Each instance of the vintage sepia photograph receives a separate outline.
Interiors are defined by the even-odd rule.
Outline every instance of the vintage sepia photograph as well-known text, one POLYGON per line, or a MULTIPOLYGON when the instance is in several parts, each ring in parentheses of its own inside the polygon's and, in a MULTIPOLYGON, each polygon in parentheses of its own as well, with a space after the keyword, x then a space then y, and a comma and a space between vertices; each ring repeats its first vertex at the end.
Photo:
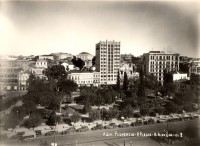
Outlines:
POLYGON ((200 146, 200 27, 200 2, 196 0, 151 0, 147 1, 141 0, 64 0, 0 0, 0 146, 172 146, 200 146))

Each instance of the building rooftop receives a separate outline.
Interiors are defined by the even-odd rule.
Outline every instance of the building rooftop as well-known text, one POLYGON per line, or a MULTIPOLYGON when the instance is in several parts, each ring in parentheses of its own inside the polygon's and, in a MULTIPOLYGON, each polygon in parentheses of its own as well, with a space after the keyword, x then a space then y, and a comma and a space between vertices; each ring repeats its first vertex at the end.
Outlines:
POLYGON ((177 53, 172 53, 161 51, 149 51, 149 53, 146 53, 144 54, 150 54, 150 53, 155 54, 175 54, 180 55, 177 53))
POLYGON ((38 59, 37 62, 48 62, 46 60, 42 59, 38 59))
POLYGON ((86 52, 82 52, 79 54, 87 54, 92 55, 90 53, 86 52))
POLYGON ((172 71, 169 73, 176 74, 188 74, 180 71, 179 71, 172 71))
POLYGON ((72 70, 68 72, 71 73, 93 73, 93 71, 89 71, 83 70, 85 71, 76 70, 72 70))

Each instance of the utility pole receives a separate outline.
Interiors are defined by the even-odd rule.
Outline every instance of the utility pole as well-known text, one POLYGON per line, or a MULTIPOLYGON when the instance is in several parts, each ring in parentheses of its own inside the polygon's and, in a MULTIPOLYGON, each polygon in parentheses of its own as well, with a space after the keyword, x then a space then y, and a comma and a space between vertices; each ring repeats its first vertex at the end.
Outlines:
POLYGON ((56 131, 56 127, 57 123, 55 122, 54 135, 54 146, 58 146, 55 144, 56 137, 55 136, 56 131))
MULTIPOLYGON (((169 135, 169 123, 167 119, 167 132, 169 135)), ((168 141, 168 145, 169 143, 169 137, 167 137, 168 141)))

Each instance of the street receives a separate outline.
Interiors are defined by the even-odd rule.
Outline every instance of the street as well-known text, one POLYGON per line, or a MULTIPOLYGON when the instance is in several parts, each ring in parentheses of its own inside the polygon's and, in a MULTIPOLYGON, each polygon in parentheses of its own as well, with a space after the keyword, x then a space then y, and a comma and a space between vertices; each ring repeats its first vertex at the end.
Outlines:
MULTIPOLYGON (((167 123, 162 123, 164 124, 145 125, 136 127, 120 128, 112 129, 109 130, 91 131, 80 133, 76 133, 69 135, 56 135, 55 140, 58 145, 75 146, 83 146, 92 145, 99 146, 103 145, 114 146, 121 146, 125 144, 126 145, 131 145, 131 141, 132 142, 134 146, 137 142, 137 145, 150 145, 155 146, 164 145, 157 142, 147 135, 149 133, 159 132, 163 132, 167 130, 167 123), (139 135, 133 137, 131 136, 123 136, 124 132, 126 134, 128 133, 132 134, 137 133, 135 134, 139 133, 139 135), (147 136, 142 135, 142 134, 146 134, 147 136)), ((170 123, 168 124, 168 128, 169 132, 171 130, 176 131, 179 133, 183 132, 185 128, 190 127, 194 128, 199 131, 200 124, 200 120, 189 120, 191 121, 176 122, 170 123)), ((54 136, 47 137, 43 136, 39 137, 32 141, 28 142, 21 142, 11 141, 6 144, 13 145, 39 145, 40 141, 44 142, 53 143, 54 141, 54 136)), ((186 136, 182 134, 183 138, 186 136)), ((181 145, 183 146, 182 142, 181 145)))

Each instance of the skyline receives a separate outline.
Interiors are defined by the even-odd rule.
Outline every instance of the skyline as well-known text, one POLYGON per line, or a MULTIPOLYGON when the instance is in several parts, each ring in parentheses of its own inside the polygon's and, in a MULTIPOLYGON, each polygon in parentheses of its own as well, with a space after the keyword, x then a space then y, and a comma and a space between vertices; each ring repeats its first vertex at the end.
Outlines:
POLYGON ((120 41, 121 45, 121 54, 133 54, 134 56, 138 56, 153 50, 178 53, 184 56, 195 57, 200 57, 199 42, 199 33, 198 22, 199 16, 198 3, 194 1, 192 2, 146 2, 128 1, 124 2, 120 1, 89 1, 85 2, 79 1, 74 2, 70 1, 33 1, 29 2, 25 1, 20 2, 16 1, 8 2, 0 1, 0 33, 0 45, 1 55, 31 55, 48 54, 58 52, 64 52, 76 55, 82 52, 87 52, 95 56, 95 45, 100 41, 111 40, 120 41))

